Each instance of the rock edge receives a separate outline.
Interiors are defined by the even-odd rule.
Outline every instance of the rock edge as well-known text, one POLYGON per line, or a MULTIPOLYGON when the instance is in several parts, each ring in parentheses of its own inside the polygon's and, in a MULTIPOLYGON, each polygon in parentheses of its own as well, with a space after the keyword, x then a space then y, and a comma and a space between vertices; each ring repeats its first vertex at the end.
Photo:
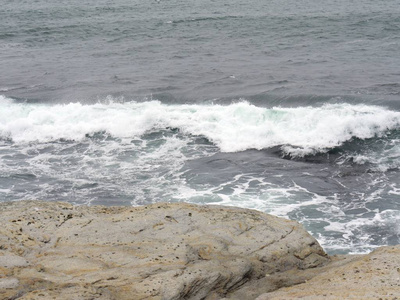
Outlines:
MULTIPOLYGON (((329 258, 315 239, 308 234, 299 223, 251 210, 238 208, 207 205, 201 206, 183 203, 159 203, 147 206, 133 207, 73 206, 66 203, 34 201, 0 203, 0 299, 218 299, 269 299, 290 299, 291 295, 307 297, 303 292, 311 289, 303 286, 316 279, 326 280, 334 269, 352 265, 363 257, 329 258), (302 289, 297 291, 277 288, 290 286, 302 289), (316 275, 322 272, 328 277, 316 275)), ((335 288, 342 283, 335 282, 335 288)), ((397 285, 391 291, 396 292, 397 285)))

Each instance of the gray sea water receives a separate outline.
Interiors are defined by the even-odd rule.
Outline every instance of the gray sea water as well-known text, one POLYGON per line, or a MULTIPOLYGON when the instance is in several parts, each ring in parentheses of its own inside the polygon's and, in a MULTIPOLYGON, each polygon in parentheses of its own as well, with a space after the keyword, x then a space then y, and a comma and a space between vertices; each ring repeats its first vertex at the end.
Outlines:
POLYGON ((0 10, 0 201, 39 199, 50 201, 67 201, 75 204, 136 205, 162 201, 184 201, 238 206, 252 208, 299 221, 315 236, 329 253, 357 253, 369 251, 378 246, 400 244, 400 4, 398 0, 376 1, 313 0, 263 1, 164 0, 156 1, 101 0, 95 1, 16 0, 2 2, 0 10))

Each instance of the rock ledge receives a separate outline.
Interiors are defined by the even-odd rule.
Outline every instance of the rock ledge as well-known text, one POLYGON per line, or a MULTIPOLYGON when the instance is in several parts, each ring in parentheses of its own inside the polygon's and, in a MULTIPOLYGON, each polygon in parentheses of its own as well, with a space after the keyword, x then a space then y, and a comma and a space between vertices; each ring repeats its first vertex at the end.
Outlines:
POLYGON ((274 274, 294 269, 307 269, 323 265, 329 261, 319 244, 298 223, 250 210, 217 206, 199 206, 182 203, 169 204, 163 203, 139 207, 99 207, 72 206, 68 204, 34 201, 23 201, 0 204, 0 298, 5 299, 197 299, 219 299, 237 290, 249 282, 274 274))
POLYGON ((374 299, 381 295, 385 299, 400 299, 400 247, 385 247, 366 256, 328 257, 315 239, 308 234, 298 223, 251 210, 230 207, 212 206, 200 206, 183 203, 161 203, 138 207, 73 206, 69 204, 35 201, 0 203, 0 299, 205 299, 209 300, 222 299, 321 299, 374 299))

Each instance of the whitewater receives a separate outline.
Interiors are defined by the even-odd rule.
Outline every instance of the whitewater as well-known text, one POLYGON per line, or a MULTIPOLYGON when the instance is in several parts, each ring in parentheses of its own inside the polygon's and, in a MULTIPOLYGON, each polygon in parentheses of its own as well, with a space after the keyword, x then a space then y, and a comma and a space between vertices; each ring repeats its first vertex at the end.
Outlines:
POLYGON ((110 100, 108 104, 101 103, 90 105, 84 105, 77 103, 50 106, 45 104, 15 104, 12 100, 0 96, 1 113, 0 132, 3 139, 8 138, 15 142, 47 142, 59 139, 79 141, 90 135, 103 132, 117 138, 138 138, 147 132, 171 129, 179 130, 182 134, 202 136, 217 146, 223 152, 236 152, 251 149, 259 150, 276 146, 281 146, 285 153, 294 157, 326 152, 354 138, 365 139, 384 136, 393 131, 400 130, 400 113, 375 106, 340 104, 311 107, 284 108, 276 107, 269 109, 256 106, 244 101, 225 106, 219 105, 166 105, 158 101, 142 102, 126 102, 120 103, 110 100))
POLYGON ((259 107, 243 100, 228 105, 208 104, 173 105, 155 101, 134 102, 109 98, 99 103, 90 104, 72 103, 61 104, 25 103, 2 96, 0 100, 0 125, 1 161, 0 196, 7 201, 27 199, 60 200, 77 204, 136 205, 160 201, 184 201, 239 206, 258 209, 285 217, 293 217, 303 222, 323 243, 327 249, 347 249, 350 240, 355 253, 372 247, 364 242, 378 238, 368 230, 378 227, 387 229, 394 236, 398 236, 400 214, 395 205, 384 211, 373 207, 378 201, 399 196, 400 186, 398 180, 389 179, 397 176, 400 163, 400 113, 378 106, 339 103, 308 107, 285 108, 279 107, 259 107), (372 145, 381 145, 374 150, 372 145))
POLYGON ((67 3, 54 0, 20 1, 3 1, 0 13, 0 202, 27 200, 63 201, 79 205, 140 205, 164 201, 241 206, 300 221, 330 254, 368 252, 379 246, 400 244, 400 7, 397 0, 377 1, 364 0, 354 1, 337 0, 323 3, 317 0, 225 1, 203 0, 199 1, 71 0, 67 3))

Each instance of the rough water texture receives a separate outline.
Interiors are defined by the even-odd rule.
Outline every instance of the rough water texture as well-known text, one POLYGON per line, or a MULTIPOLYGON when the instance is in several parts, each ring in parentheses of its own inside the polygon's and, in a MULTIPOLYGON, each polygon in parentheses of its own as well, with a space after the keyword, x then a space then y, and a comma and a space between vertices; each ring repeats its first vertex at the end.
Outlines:
POLYGON ((391 297, 400 294, 399 270, 400 247, 383 248, 366 256, 328 257, 316 241, 298 223, 252 210, 218 206, 200 206, 182 203, 171 204, 163 203, 133 208, 126 207, 78 206, 57 202, 24 201, 0 204, 0 298, 5 299, 175 299, 258 299, 294 299, 300 297, 312 299, 328 295, 328 299, 333 299, 353 297, 367 299, 380 296, 391 297))
POLYGON ((400 6, 397 0, 376 1, 260 0, 201 1, 179 0, 95 0, 43 0, 29 1, 2 1, 0 12, 0 202, 26 200, 63 201, 75 204, 137 206, 161 201, 229 205, 254 209, 300 222, 315 237, 328 253, 365 253, 383 245, 400 244, 400 33, 400 6))

